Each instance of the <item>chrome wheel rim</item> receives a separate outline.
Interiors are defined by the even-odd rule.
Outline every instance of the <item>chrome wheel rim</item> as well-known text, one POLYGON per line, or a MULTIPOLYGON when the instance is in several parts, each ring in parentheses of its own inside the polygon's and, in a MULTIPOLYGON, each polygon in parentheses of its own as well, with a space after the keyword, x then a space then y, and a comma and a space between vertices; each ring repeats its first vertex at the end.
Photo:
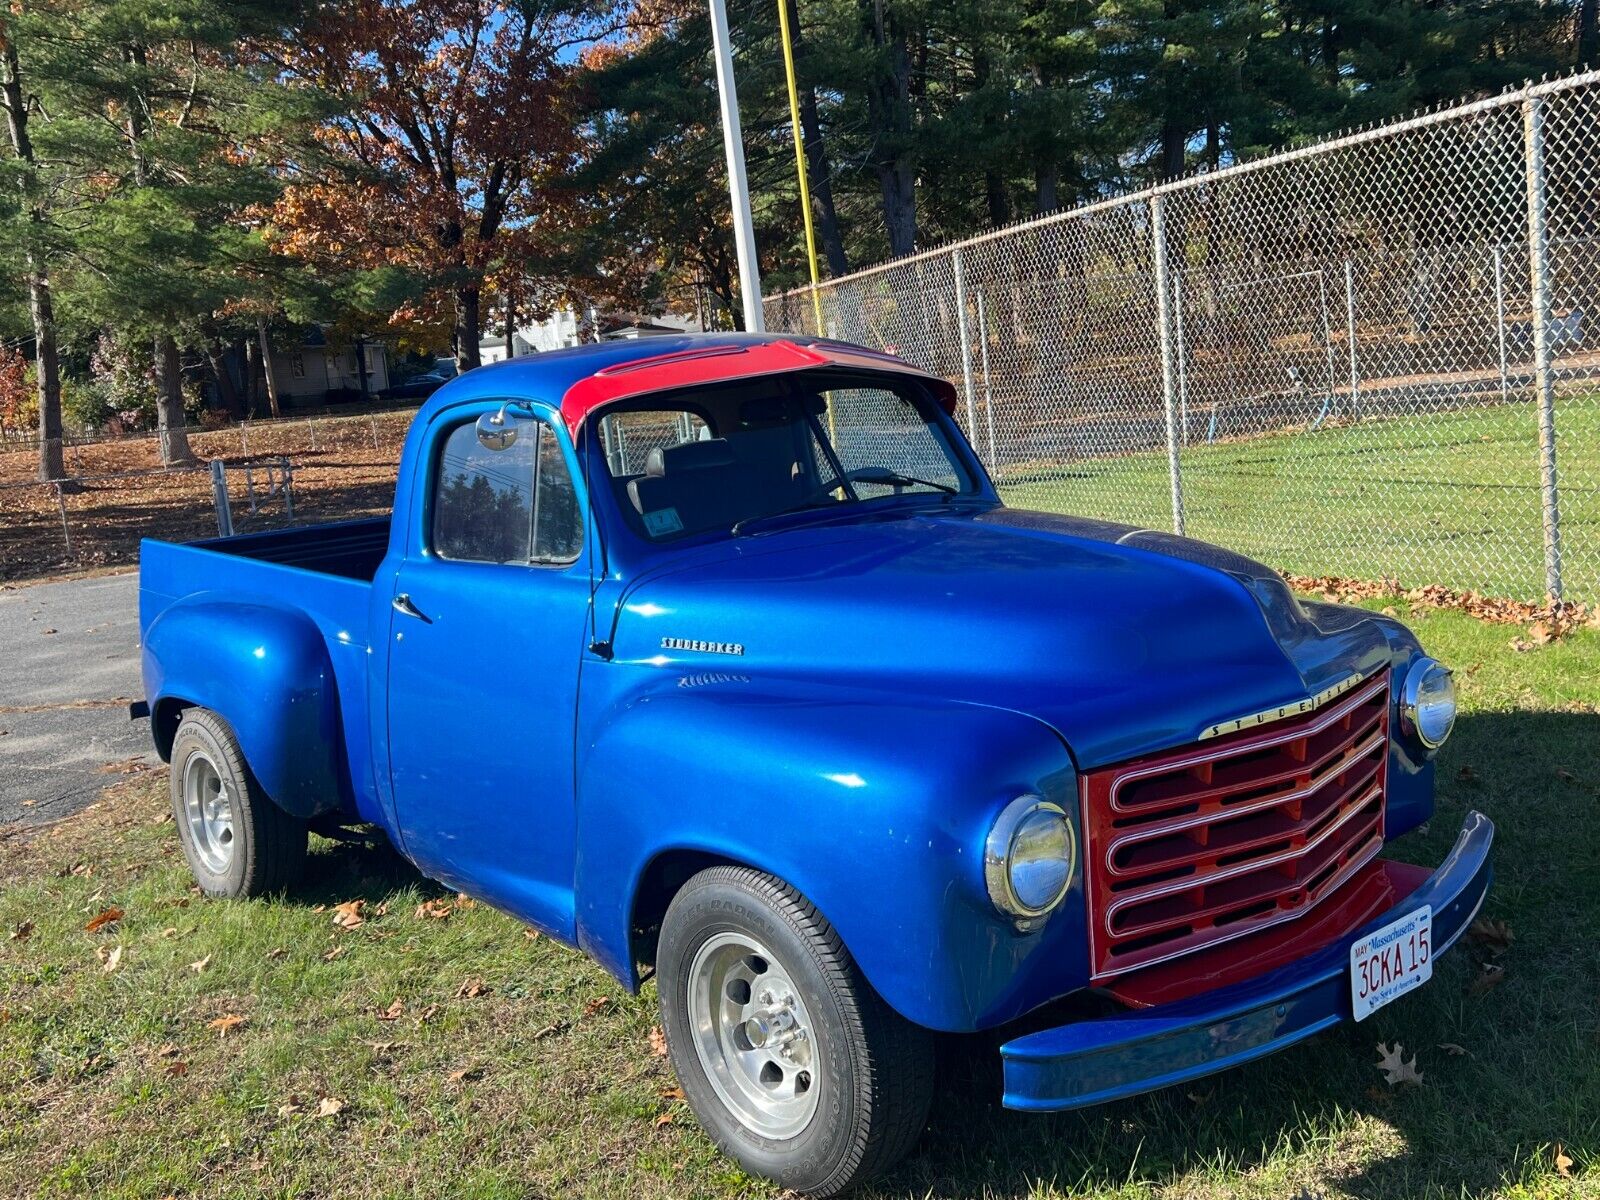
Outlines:
POLYGON ((782 1141, 800 1134, 813 1118, 824 1081, 808 1011, 786 968, 757 940, 745 933, 723 932, 712 937, 696 952, 688 976, 688 998, 692 1037, 699 1062, 722 1103, 747 1129, 765 1138, 782 1141))
POLYGON ((184 813, 194 851, 203 866, 212 874, 220 875, 226 872, 232 860, 235 845, 232 794, 217 766, 205 751, 193 751, 185 764, 182 785, 184 813))

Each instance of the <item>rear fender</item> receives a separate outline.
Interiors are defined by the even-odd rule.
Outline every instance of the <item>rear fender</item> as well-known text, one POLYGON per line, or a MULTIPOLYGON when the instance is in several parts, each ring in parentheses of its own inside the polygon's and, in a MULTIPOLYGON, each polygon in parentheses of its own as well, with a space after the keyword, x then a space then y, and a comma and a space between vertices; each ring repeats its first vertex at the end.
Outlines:
POLYGON ((577 895, 580 944, 623 981, 636 986, 635 903, 658 860, 735 862, 769 872, 797 889, 832 923, 867 979, 892 1007, 920 1025, 964 1031, 993 1024, 1083 983, 1081 892, 1077 886, 1041 932, 1019 937, 989 902, 983 880, 982 847, 995 817, 1015 797, 1030 792, 1050 795, 1075 815, 1075 778, 1069 754, 1054 733, 1030 717, 1006 710, 829 689, 833 694, 712 676, 730 681, 664 687, 615 706, 594 730, 579 764, 577 895))
POLYGON ((146 630, 142 654, 144 680, 161 756, 170 757, 170 733, 182 708, 199 705, 219 713, 233 728, 252 772, 270 797, 287 813, 304 819, 351 805, 352 794, 333 670, 321 632, 304 613, 255 604, 207 599, 203 594, 177 602, 160 614, 146 630))

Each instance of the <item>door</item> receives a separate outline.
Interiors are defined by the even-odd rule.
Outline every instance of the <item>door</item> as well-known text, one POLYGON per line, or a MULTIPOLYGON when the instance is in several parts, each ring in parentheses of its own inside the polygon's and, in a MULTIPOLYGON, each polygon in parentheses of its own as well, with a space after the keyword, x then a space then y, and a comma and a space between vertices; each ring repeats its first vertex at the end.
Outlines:
POLYGON ((477 440, 476 407, 431 435, 420 527, 397 577, 390 621, 388 702, 390 773, 398 823, 407 854, 429 875, 570 940, 574 930, 574 714, 590 591, 580 503, 565 437, 543 420, 517 420, 515 442, 493 451, 477 440))

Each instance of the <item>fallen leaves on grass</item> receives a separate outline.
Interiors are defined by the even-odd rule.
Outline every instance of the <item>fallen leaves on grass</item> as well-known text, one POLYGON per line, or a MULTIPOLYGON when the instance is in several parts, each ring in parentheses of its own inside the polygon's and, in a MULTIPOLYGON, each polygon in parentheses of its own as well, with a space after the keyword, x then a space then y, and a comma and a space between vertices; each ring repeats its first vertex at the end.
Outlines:
POLYGON ((200 959, 192 962, 188 966, 197 974, 204 973, 210 965, 213 955, 207 955, 200 959))
POLYGON ((657 1130, 675 1121, 675 1113, 669 1110, 659 1114, 655 1119, 654 1124, 657 1130))
POLYGON ((345 954, 348 950, 348 946, 340 945, 332 948, 321 955, 321 960, 325 962, 330 962, 334 961, 345 954))
POLYGON ((1489 953, 1497 957, 1508 951, 1514 940, 1514 933, 1506 922, 1502 920, 1478 917, 1469 928, 1469 936, 1471 940, 1485 947, 1489 953))
POLYGON ((279 961, 286 957, 287 953, 287 948, 277 947, 268 951, 265 956, 270 961, 279 961))
POLYGON ((404 1013, 404 1005, 402 999, 396 997, 388 1007, 374 1012, 375 1018, 380 1021, 395 1021, 404 1013))
POLYGON ((525 928, 523 931, 524 938, 531 941, 538 941, 542 936, 540 931, 532 928, 525 928))
POLYGON ((483 983, 481 979, 474 978, 461 983, 456 992, 456 998, 476 998, 488 994, 492 989, 483 983))
POLYGON ((207 1022, 207 1028, 216 1030, 221 1038, 225 1038, 233 1031, 246 1024, 248 1019, 244 1016, 236 1013, 229 1013, 207 1022))
POLYGON ((189 1068, 187 1063, 181 1060, 179 1060, 168 1063, 164 1069, 164 1073, 169 1077, 178 1078, 184 1077, 188 1074, 189 1068))
POLYGON ((432 899, 419 904, 414 912, 414 919, 426 919, 443 920, 448 918, 453 910, 452 905, 448 902, 441 899, 432 899))
POLYGON ((24 920, 16 925, 9 936, 9 941, 26 941, 32 936, 35 926, 31 920, 24 920))
POLYGON ((178 936, 179 930, 175 927, 167 927, 160 932, 159 937, 163 939, 171 939, 178 936))
POLYGON ((1414 1054, 1408 1062, 1403 1057, 1403 1046, 1397 1042, 1392 1047, 1380 1042, 1377 1047, 1380 1058, 1376 1066, 1384 1074, 1386 1082, 1392 1087, 1402 1083, 1420 1086, 1423 1082, 1423 1073, 1417 1069, 1417 1058, 1414 1054))
POLYGON ((124 911, 117 907, 110 907, 102 911, 88 922, 84 927, 86 932, 94 933, 113 923, 121 920, 125 915, 124 911))
POLYGON ((437 1016, 440 1010, 439 1005, 435 1004, 430 1004, 416 1017, 416 1025, 421 1026, 431 1023, 437 1016))
POLYGON ((346 1106, 344 1100, 331 1096, 325 1096, 320 1099, 315 1116, 320 1119, 330 1118, 338 1115, 346 1106))
POLYGON ((1372 581, 1329 576, 1313 577, 1285 573, 1284 578, 1293 589, 1331 602, 1350 603, 1361 600, 1402 597, 1413 606, 1437 609, 1453 609, 1489 623, 1528 625, 1530 642, 1517 639, 1527 649, 1559 639, 1581 627, 1600 628, 1600 610, 1583 604, 1552 600, 1539 604, 1484 596, 1474 591, 1459 591, 1436 585, 1403 590, 1394 580, 1372 581))
POLYGON ((593 1016, 612 1003, 610 995, 600 995, 589 1000, 584 1007, 584 1016, 593 1016))
POLYGON ((1444 1051, 1451 1056, 1470 1056, 1470 1052, 1460 1045, 1455 1043, 1439 1043, 1438 1048, 1444 1051))
POLYGON ((665 1034, 663 1028, 659 1026, 654 1026, 649 1033, 649 1044, 652 1055, 656 1057, 665 1057, 668 1053, 668 1049, 665 1034))
POLYGON ((1570 1156, 1566 1154, 1562 1145, 1559 1143, 1554 1146, 1553 1165, 1558 1175, 1563 1178, 1572 1178, 1572 1168, 1575 1162, 1570 1156))
POLYGON ((1467 983, 1466 989, 1467 995, 1480 995, 1503 983, 1506 976, 1505 968, 1495 963, 1482 963, 1480 971, 1467 983))
POLYGON ((357 928, 365 922, 362 913, 366 902, 361 899, 354 899, 337 904, 333 908, 332 922, 336 927, 347 930, 357 928))
POLYGON ((453 1084, 460 1084, 476 1080, 482 1076, 483 1070, 482 1066, 472 1065, 449 1073, 446 1080, 453 1084))
POLYGON ((96 952, 102 963, 102 970, 107 973, 113 973, 119 969, 123 952, 123 947, 118 945, 108 951, 103 947, 99 947, 96 952))
POLYGON ((673 1101, 681 1101, 685 1099, 685 1094, 682 1088, 677 1086, 665 1087, 660 1090, 659 1094, 662 1099, 673 1101))
POLYGON ((538 1041, 543 1040, 548 1037, 553 1036, 561 1032, 566 1028, 565 1023, 557 1022, 548 1025, 533 1033, 533 1040, 538 1041))

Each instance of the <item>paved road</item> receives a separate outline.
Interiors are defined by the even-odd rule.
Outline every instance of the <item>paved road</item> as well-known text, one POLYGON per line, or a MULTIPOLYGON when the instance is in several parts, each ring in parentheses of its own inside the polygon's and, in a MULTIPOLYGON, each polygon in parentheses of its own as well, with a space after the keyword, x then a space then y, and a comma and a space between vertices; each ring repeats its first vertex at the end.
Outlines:
POLYGON ((0 822, 38 823, 61 817, 93 801, 103 786, 121 776, 100 769, 138 757, 155 763, 146 723, 128 721, 127 702, 141 696, 137 642, 137 576, 126 574, 0 590, 0 822))

